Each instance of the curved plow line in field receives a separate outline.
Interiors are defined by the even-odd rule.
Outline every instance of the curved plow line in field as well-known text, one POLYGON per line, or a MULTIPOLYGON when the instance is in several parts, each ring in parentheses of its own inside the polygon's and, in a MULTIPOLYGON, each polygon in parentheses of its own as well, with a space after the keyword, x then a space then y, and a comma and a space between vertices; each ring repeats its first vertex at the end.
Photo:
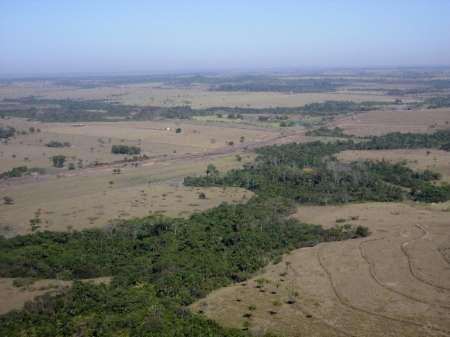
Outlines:
MULTIPOLYGON (((302 314, 306 316, 309 315, 317 319, 320 323, 337 332, 345 336, 352 337, 358 337, 355 335, 353 335, 333 325, 326 322, 324 318, 313 314, 299 304, 299 303, 295 302, 293 306, 297 308, 298 310, 302 312, 302 314)), ((295 276, 300 277, 299 273, 295 268, 291 268, 295 276)))
POLYGON ((430 325, 425 325, 412 321, 378 313, 358 307, 350 303, 344 298, 338 292, 333 280, 330 272, 325 266, 322 260, 319 246, 316 254, 319 264, 326 274, 329 282, 336 298, 337 298, 340 304, 351 309, 371 316, 380 318, 408 325, 419 327, 426 330, 432 330, 436 332, 444 334, 444 336, 448 336, 450 334, 450 330, 443 329, 430 325))
MULTIPOLYGON (((423 235, 419 237, 403 243, 402 242, 401 249, 403 253, 407 259, 410 272, 413 277, 420 282, 430 286, 437 289, 445 291, 450 291, 450 288, 445 287, 438 285, 435 284, 429 281, 424 279, 417 274, 414 269, 414 264, 412 258, 408 253, 407 248, 406 250, 407 245, 418 240, 424 239, 429 236, 429 232, 424 228, 420 225, 416 224, 416 228, 417 227, 424 233, 423 235)), ((448 309, 450 309, 450 306, 441 306, 448 309)))
MULTIPOLYGON (((365 261, 368 264, 370 276, 378 285, 387 290, 393 292, 410 300, 427 305, 431 306, 440 307, 446 309, 450 309, 450 306, 447 306, 425 301, 423 300, 400 291, 387 285, 377 278, 375 271, 374 263, 372 262, 364 251, 363 245, 370 242, 380 241, 385 239, 385 237, 380 238, 372 239, 363 241, 359 244, 358 248, 361 256, 365 261)), ((409 267, 410 272, 414 278, 415 278, 411 271, 411 267, 409 267)))

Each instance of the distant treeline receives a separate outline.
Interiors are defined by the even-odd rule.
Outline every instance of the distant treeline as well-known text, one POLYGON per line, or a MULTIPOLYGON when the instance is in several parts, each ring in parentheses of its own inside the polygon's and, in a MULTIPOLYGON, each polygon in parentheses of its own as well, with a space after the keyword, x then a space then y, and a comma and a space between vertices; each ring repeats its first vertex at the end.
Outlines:
POLYGON ((379 136, 372 136, 368 137, 367 141, 356 143, 352 145, 352 149, 365 150, 401 149, 426 148, 436 148, 449 151, 450 143, 450 129, 435 131, 437 132, 431 134, 421 133, 401 133, 397 132, 379 136))
MULTIPOLYGON (((420 133, 402 133, 398 132, 390 133, 380 136, 374 136, 358 137, 363 141, 356 143, 352 143, 351 148, 359 150, 375 150, 398 149, 429 148, 435 148, 450 151, 450 129, 446 129, 444 130, 439 130, 432 134, 420 133)), ((317 129, 310 130, 305 133, 308 136, 334 137, 341 138, 349 138, 353 137, 346 134, 341 128, 337 127, 333 128, 321 127, 317 129)))
POLYGON ((209 90, 214 91, 235 91, 258 92, 273 92, 296 93, 330 92, 336 91, 341 84, 335 81, 311 79, 273 79, 267 80, 264 79, 247 81, 242 83, 231 83, 212 85, 209 90))
POLYGON ((358 103, 350 101, 328 101, 320 103, 313 103, 298 107, 253 108, 225 107, 214 107, 203 109, 194 109, 189 106, 163 107, 153 106, 141 106, 127 105, 99 100, 75 100, 65 99, 61 100, 47 99, 42 99, 34 97, 26 97, 17 99, 4 99, 0 109, 0 116, 20 117, 45 122, 77 122, 131 120, 149 120, 165 118, 188 119, 194 116, 201 116, 221 114, 239 115, 248 114, 304 114, 314 116, 332 116, 340 114, 377 109, 380 105, 389 104, 386 102, 364 102, 358 103), (7 103, 21 103, 18 108, 16 104, 7 103))

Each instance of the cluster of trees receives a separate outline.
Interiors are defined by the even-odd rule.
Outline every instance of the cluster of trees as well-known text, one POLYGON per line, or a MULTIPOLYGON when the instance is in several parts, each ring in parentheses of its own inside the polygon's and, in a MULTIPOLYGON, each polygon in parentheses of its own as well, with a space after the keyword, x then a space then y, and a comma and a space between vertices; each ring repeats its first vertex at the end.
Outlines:
POLYGON ((0 139, 6 139, 11 137, 15 137, 14 136, 16 132, 16 129, 12 127, 0 127, 0 139))
POLYGON ((47 147, 60 148, 65 147, 69 147, 71 146, 70 142, 61 142, 53 140, 46 144, 47 147))
POLYGON ((333 128, 321 127, 320 128, 312 130, 307 131, 305 135, 308 136, 313 136, 330 137, 334 137, 345 138, 349 136, 345 134, 341 128, 337 127, 333 128))
MULTIPOLYGON (((427 202, 436 202, 450 200, 448 185, 444 184, 440 186, 433 185, 432 181, 439 179, 439 175, 428 170, 421 172, 414 172, 403 164, 392 164, 384 161, 378 162, 354 162, 349 164, 338 162, 332 154, 348 149, 363 148, 365 143, 355 143, 351 141, 339 141, 334 143, 314 142, 310 143, 277 145, 257 150, 258 156, 254 164, 247 164, 242 169, 232 170, 225 174, 216 173, 200 177, 186 177, 184 183, 189 186, 237 186, 246 188, 268 197, 273 196, 282 196, 299 202, 323 204, 357 201, 394 201, 406 198, 427 202), (409 189, 407 193, 404 188, 409 189)), ((407 147, 411 145, 408 141, 403 142, 390 135, 375 138, 387 146, 403 146, 407 147), (390 145, 386 140, 393 140, 394 144, 390 145)), ((435 147, 440 144, 434 143, 435 147)))
POLYGON ((66 160, 66 156, 64 155, 54 155, 56 156, 52 156, 51 159, 53 166, 57 168, 63 168, 66 160))
POLYGON ((131 146, 125 145, 119 144, 121 145, 112 145, 111 152, 111 153, 116 154, 122 154, 135 155, 139 155, 141 151, 140 147, 136 146, 131 146))

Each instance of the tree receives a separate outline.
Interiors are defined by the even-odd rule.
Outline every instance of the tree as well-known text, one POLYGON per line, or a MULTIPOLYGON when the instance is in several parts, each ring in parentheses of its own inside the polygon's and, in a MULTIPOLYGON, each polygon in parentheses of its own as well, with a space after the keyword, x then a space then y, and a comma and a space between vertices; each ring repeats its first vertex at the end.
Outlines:
POLYGON ((182 129, 180 128, 176 128, 175 132, 177 133, 181 133, 182 131, 182 129))
POLYGON ((219 171, 218 170, 215 166, 216 165, 210 164, 207 167, 206 172, 207 176, 213 176, 218 175, 219 171))
POLYGON ((66 160, 66 156, 62 155, 56 155, 52 157, 51 157, 53 164, 54 167, 60 168, 64 167, 64 164, 66 160))
POLYGON ((3 199, 5 205, 12 205, 14 204, 14 200, 13 198, 8 196, 4 196, 3 199))

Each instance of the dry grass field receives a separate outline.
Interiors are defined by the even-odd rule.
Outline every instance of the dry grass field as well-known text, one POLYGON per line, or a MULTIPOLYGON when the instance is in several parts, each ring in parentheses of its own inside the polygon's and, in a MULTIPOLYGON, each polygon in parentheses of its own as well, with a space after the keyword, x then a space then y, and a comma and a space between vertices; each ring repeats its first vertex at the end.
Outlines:
POLYGON ((441 109, 405 110, 372 111, 358 114, 348 117, 339 117, 331 124, 335 127, 339 127, 343 129, 345 133, 357 136, 379 135, 394 132, 433 132, 441 128, 448 128, 450 124, 450 108, 443 108, 441 109))
POLYGON ((42 131, 24 135, 18 134, 6 144, 0 143, 0 172, 19 166, 50 168, 51 164, 50 157, 61 153, 67 157, 67 162, 77 165, 80 159, 84 166, 97 162, 105 163, 124 159, 126 155, 111 154, 111 147, 114 143, 141 147, 142 153, 150 157, 179 154, 200 153, 215 149, 226 147, 228 142, 232 141, 236 146, 241 144, 240 139, 244 136, 244 144, 264 141, 276 136, 279 131, 257 128, 242 128, 237 125, 229 126, 223 126, 205 125, 183 121, 120 122, 98 123, 84 123, 80 126, 75 126, 70 123, 46 123, 30 122, 23 119, 14 118, 0 121, 0 126, 11 126, 20 131, 33 127, 42 131), (45 145, 51 141, 69 142, 72 146, 61 148, 50 148, 45 145), (181 133, 175 133, 176 128, 181 128, 181 133))
POLYGON ((298 209, 296 217, 304 222, 320 224, 329 227, 341 221, 368 226, 372 234, 367 238, 340 242, 326 243, 310 248, 301 248, 285 256, 281 263, 269 267, 249 281, 215 291, 192 306, 192 310, 202 313, 224 325, 241 328, 246 325, 257 335, 269 332, 290 336, 396 336, 448 336, 450 332, 450 280, 449 257, 445 254, 450 250, 449 204, 428 207, 419 205, 396 203, 368 203, 340 206, 303 206, 298 209))
POLYGON ((222 171, 239 167, 245 162, 251 160, 252 156, 245 155, 242 161, 238 162, 234 155, 226 155, 178 161, 177 159, 158 162, 148 162, 136 168, 128 167, 122 168, 121 174, 113 174, 114 167, 96 168, 72 171, 68 171, 63 175, 55 175, 40 177, 28 177, 4 182, 0 184, 0 195, 7 195, 14 199, 14 205, 0 205, 0 226, 1 234, 9 236, 29 232, 29 221, 37 216, 43 221, 43 229, 60 231, 102 226, 112 219, 119 218, 125 219, 138 216, 144 216, 157 211, 174 216, 185 216, 191 213, 216 206, 222 202, 239 202, 251 196, 250 192, 237 188, 193 188, 181 186, 182 178, 188 175, 203 174, 208 163, 213 163, 222 171), (197 195, 201 191, 206 194, 206 199, 200 200, 197 195))
MULTIPOLYGON (((60 86, 47 81, 35 82, 18 82, 6 85, 0 85, 0 98, 17 98, 31 95, 44 98, 59 99, 63 98, 78 99, 105 99, 131 105, 174 106, 183 106, 188 105, 194 108, 204 108, 221 106, 228 107, 252 107, 256 108, 281 106, 286 107, 302 106, 309 103, 320 102, 328 100, 352 100, 356 102, 367 101, 384 101, 393 102, 397 97, 371 93, 362 93, 358 91, 345 91, 330 93, 304 93, 292 94, 272 92, 231 92, 209 91, 202 87, 186 88, 167 88, 155 83, 147 84, 136 84, 89 88, 79 88, 60 86)), ((402 96, 402 101, 408 101, 409 99, 402 96)))

